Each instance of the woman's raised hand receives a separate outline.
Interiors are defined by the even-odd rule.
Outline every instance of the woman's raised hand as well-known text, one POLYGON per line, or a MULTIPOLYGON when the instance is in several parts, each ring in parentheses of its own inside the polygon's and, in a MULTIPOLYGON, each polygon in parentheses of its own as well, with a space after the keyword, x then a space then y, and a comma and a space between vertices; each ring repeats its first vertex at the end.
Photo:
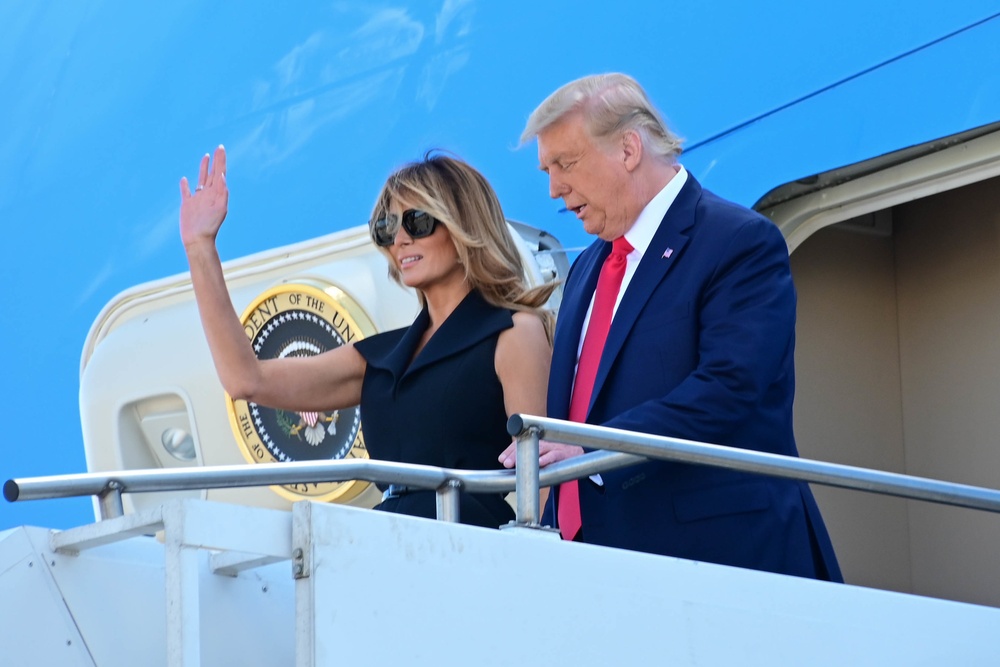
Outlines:
POLYGON ((186 247, 203 240, 214 242, 219 229, 226 216, 228 208, 228 190, 226 182, 226 156, 224 147, 220 145, 216 150, 212 159, 206 154, 201 160, 197 185, 192 193, 186 177, 182 177, 180 181, 181 202, 180 217, 180 228, 182 240, 186 247))

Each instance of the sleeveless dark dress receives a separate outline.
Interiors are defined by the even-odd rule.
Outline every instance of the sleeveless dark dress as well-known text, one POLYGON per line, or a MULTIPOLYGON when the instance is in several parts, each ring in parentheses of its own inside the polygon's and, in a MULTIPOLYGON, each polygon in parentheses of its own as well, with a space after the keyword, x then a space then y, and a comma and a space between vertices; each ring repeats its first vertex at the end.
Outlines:
MULTIPOLYGON (((507 418, 502 387, 495 371, 494 356, 499 333, 513 326, 512 312, 489 305, 475 290, 470 293, 440 327, 414 359, 413 354, 430 321, 426 307, 410 327, 377 334, 354 344, 367 362, 360 404, 361 420, 366 446, 372 459, 464 469, 501 469, 497 458, 511 441, 506 429, 507 418)), ((514 512, 499 494, 460 493, 460 519, 462 523, 496 528, 514 519, 514 512)), ((382 502, 376 509, 430 518, 436 518, 435 491, 414 491, 382 502)))

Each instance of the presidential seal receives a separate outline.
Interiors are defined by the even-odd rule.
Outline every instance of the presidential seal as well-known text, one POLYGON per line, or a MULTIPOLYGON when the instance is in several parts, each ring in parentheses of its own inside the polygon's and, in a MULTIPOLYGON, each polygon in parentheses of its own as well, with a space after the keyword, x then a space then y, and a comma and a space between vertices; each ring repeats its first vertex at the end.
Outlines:
MULTIPOLYGON (((336 286, 311 281, 301 281, 271 288, 256 298, 242 315, 241 320, 258 358, 265 359, 316 355, 375 333, 375 328, 360 306, 336 286)), ((263 463, 358 458, 367 458, 358 407, 320 412, 295 412, 273 409, 242 400, 234 400, 227 394, 226 398, 231 424, 242 452, 250 463, 263 463)), ((368 486, 367 482, 349 481, 345 482, 311 483, 271 487, 279 494, 291 500, 308 499, 326 501, 349 502, 368 486)))

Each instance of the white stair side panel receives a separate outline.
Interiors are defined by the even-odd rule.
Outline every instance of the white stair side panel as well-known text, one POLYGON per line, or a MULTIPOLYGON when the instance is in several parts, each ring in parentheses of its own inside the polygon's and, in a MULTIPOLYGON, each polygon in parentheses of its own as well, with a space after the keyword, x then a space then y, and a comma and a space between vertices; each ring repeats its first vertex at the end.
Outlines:
MULTIPOLYGON (((0 665, 58 665, 96 667, 121 665, 168 666, 167 633, 166 553, 164 544, 152 536, 138 536, 84 550, 75 555, 52 551, 49 530, 22 527, 0 534, 0 665)), ((197 650, 202 665, 263 665, 292 664, 294 657, 294 582, 288 560, 240 572, 234 576, 211 573, 211 559, 216 552, 192 547, 196 560, 196 591, 201 643, 197 650)), ((238 547, 261 546, 271 555, 290 552, 290 516, 285 512, 192 501, 174 504, 170 512, 183 514, 175 529, 196 528, 192 537, 206 537, 210 521, 221 522, 215 531, 215 542, 235 541, 238 547), (288 528, 283 532, 274 529, 276 514, 284 515, 288 528), (263 538, 270 534, 273 544, 263 538)))
POLYGON ((497 531, 335 506, 299 502, 293 510, 293 545, 304 549, 306 578, 298 580, 298 667, 328 667, 359 661, 374 664, 434 665, 460 663, 484 665, 542 664, 801 665, 996 665, 996 632, 1000 625, 1000 609, 979 606, 553 540, 532 539, 497 531))
POLYGON ((55 583, 45 554, 37 551, 28 536, 29 532, 39 536, 40 541, 46 541, 49 530, 20 527, 0 534, 0 665, 58 665, 68 667, 94 667, 94 663, 55 583))

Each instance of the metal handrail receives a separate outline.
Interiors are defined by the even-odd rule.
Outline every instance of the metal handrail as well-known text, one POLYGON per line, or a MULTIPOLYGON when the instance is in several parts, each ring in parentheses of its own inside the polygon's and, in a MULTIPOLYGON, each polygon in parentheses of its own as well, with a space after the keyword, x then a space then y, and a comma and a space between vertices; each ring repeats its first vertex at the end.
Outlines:
MULTIPOLYGON (((4 498, 10 502, 88 496, 97 496, 100 501, 101 519, 122 516, 121 495, 125 493, 141 493, 350 481, 357 480, 386 484, 397 484, 437 491, 445 514, 458 520, 456 487, 472 493, 509 493, 517 486, 515 471, 467 470, 372 460, 339 460, 217 466, 186 469, 142 469, 33 477, 7 480, 3 488, 4 498)), ((608 452, 595 452, 571 461, 549 466, 540 477, 544 486, 625 466, 643 459, 631 455, 608 452)), ((538 471, 536 455, 534 469, 538 471)))
POLYGON ((473 493, 504 493, 517 490, 517 526, 539 527, 538 489, 653 459, 708 465, 987 511, 1000 512, 1000 491, 900 474, 748 450, 526 415, 513 415, 508 422, 508 432, 517 439, 518 471, 472 471, 372 460, 345 460, 221 466, 187 469, 154 469, 74 474, 8 480, 4 485, 4 496, 9 502, 92 495, 98 497, 102 519, 122 515, 121 494, 358 480, 436 490, 439 519, 458 522, 459 489, 473 493), (540 439, 598 450, 539 469, 537 464, 540 439))
POLYGON ((508 422, 508 431, 513 435, 530 434, 551 441, 630 454, 645 458, 714 466, 900 497, 1000 513, 1000 491, 992 489, 858 467, 667 437, 644 434, 636 432, 527 415, 513 415, 508 422))

